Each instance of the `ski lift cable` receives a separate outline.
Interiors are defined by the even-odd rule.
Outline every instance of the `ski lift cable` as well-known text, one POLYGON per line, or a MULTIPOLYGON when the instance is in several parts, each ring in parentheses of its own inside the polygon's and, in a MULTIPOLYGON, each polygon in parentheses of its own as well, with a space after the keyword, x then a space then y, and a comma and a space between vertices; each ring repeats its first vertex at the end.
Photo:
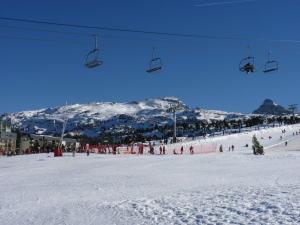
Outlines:
POLYGON ((39 20, 25 19, 9 17, 1 17, 0 15, 0 20, 28 23, 37 24, 51 25, 64 27, 68 27, 86 29, 90 29, 106 31, 123 32, 133 33, 137 33, 149 35, 154 35, 174 37, 189 38, 207 39, 234 40, 254 41, 267 42, 289 43, 294 44, 300 44, 300 40, 286 39, 270 39, 250 37, 238 36, 230 36, 204 35, 184 33, 179 33, 163 32, 153 31, 139 30, 131 29, 117 28, 97 26, 87 25, 72 24, 68 23, 63 23, 44 21, 39 20))
MULTIPOLYGON (((55 33, 63 35, 78 36, 90 38, 90 37, 94 35, 92 33, 88 33, 72 32, 68 31, 52 30, 41 28, 24 27, 18 26, 4 25, 0 23, 0 28, 4 28, 20 30, 31 31, 44 32, 51 33, 55 33)), ((101 37, 101 39, 123 39, 121 40, 128 39, 132 39, 132 37, 128 36, 112 34, 103 34, 102 32, 101 37)), ((139 40, 148 41, 153 40, 153 38, 139 37, 134 37, 135 40, 139 40)))
POLYGON ((19 40, 34 41, 45 42, 62 43, 62 42, 65 43, 75 45, 87 46, 85 42, 79 42, 81 41, 67 39, 61 40, 47 39, 39 38, 25 37, 9 35, 0 35, 0 38, 5 39, 14 39, 19 40))
POLYGON ((66 31, 52 30, 41 28, 23 27, 18 26, 6 25, 0 24, 0 27, 3 28, 15 29, 31 31, 45 32, 54 33, 65 35, 70 35, 86 37, 89 37, 93 34, 89 33, 84 33, 76 32, 66 31))

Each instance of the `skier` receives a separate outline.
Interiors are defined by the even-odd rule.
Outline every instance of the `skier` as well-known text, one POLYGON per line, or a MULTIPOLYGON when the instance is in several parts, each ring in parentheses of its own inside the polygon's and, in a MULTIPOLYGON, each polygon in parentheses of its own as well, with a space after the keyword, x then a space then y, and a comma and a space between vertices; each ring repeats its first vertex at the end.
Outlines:
POLYGON ((194 154, 194 150, 193 146, 190 146, 190 154, 194 154))
POLYGON ((231 146, 232 151, 234 151, 234 145, 231 146))
POLYGON ((285 145, 286 146, 287 146, 288 142, 286 140, 285 145))
POLYGON ((113 155, 116 155, 116 146, 112 146, 112 149, 113 155))
POLYGON ((224 146, 220 145, 219 150, 221 152, 223 152, 223 147, 224 146))
POLYGON ((166 153, 166 149, 164 145, 163 146, 163 155, 167 154, 166 153))
POLYGON ((75 157, 75 147, 73 145, 72 150, 72 156, 75 157))
POLYGON ((86 151, 87 156, 89 156, 90 152, 88 148, 86 151))
POLYGON ((154 147, 152 145, 150 148, 150 154, 154 155, 154 147))
POLYGON ((159 147, 160 155, 162 154, 162 146, 159 147))
POLYGON ((183 146, 182 146, 180 151, 181 153, 182 156, 184 150, 183 146))

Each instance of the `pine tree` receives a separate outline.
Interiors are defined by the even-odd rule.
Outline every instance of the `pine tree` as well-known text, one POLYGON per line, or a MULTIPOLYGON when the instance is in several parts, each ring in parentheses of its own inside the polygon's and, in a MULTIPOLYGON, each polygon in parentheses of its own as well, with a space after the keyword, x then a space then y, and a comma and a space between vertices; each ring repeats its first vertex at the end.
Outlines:
POLYGON ((261 146, 257 139, 255 135, 254 135, 252 139, 252 141, 253 147, 252 145, 253 153, 256 155, 264 155, 264 150, 262 144, 261 146))

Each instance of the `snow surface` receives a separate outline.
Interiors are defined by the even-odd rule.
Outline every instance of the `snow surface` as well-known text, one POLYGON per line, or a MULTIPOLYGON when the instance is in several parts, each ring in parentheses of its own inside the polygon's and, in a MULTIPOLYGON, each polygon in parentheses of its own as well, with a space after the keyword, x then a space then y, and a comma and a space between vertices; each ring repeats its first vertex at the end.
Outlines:
POLYGON ((51 155, 44 154, 10 157, 0 157, 0 225, 49 225, 116 224, 120 225, 149 224, 258 224, 300 224, 300 136, 293 136, 292 132, 299 131, 300 125, 285 127, 287 131, 283 136, 283 140, 278 139, 283 128, 277 128, 259 131, 266 150, 265 156, 254 156, 250 148, 244 148, 245 142, 251 144, 252 133, 213 138, 205 141, 216 141, 224 146, 224 153, 217 152, 209 154, 152 156, 100 155, 92 154, 88 157, 83 154, 77 154, 75 158, 68 155, 62 158, 55 158, 51 155), (225 147, 232 144, 236 145, 235 152, 229 152, 225 147), (283 145, 285 140, 289 140, 287 148, 283 145), (267 139, 270 134, 272 139, 267 139))

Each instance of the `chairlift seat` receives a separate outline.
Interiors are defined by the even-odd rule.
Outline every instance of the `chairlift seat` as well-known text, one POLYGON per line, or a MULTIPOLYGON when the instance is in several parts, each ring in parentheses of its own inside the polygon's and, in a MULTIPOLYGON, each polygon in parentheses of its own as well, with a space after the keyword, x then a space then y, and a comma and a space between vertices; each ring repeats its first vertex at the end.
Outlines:
POLYGON ((103 64, 103 62, 101 60, 97 59, 95 60, 86 62, 85 65, 87 68, 94 68, 103 64))
POLYGON ((273 69, 267 69, 262 72, 267 73, 275 72, 279 69, 276 68, 271 68, 273 69))
POLYGON ((147 72, 150 73, 156 72, 162 70, 162 63, 161 58, 154 58, 150 60, 149 69, 145 71, 147 72))
POLYGON ((86 57, 85 66, 88 68, 94 68, 103 64, 103 61, 100 60, 98 54, 99 56, 99 49, 96 48, 94 49, 88 53, 86 57))
POLYGON ((148 69, 146 72, 151 73, 158 71, 159 71, 163 68, 160 66, 158 67, 156 67, 148 69))
POLYGON ((269 73, 279 71, 277 70, 279 69, 278 62, 274 60, 272 61, 268 61, 265 65, 265 69, 262 71, 265 73, 269 73))

